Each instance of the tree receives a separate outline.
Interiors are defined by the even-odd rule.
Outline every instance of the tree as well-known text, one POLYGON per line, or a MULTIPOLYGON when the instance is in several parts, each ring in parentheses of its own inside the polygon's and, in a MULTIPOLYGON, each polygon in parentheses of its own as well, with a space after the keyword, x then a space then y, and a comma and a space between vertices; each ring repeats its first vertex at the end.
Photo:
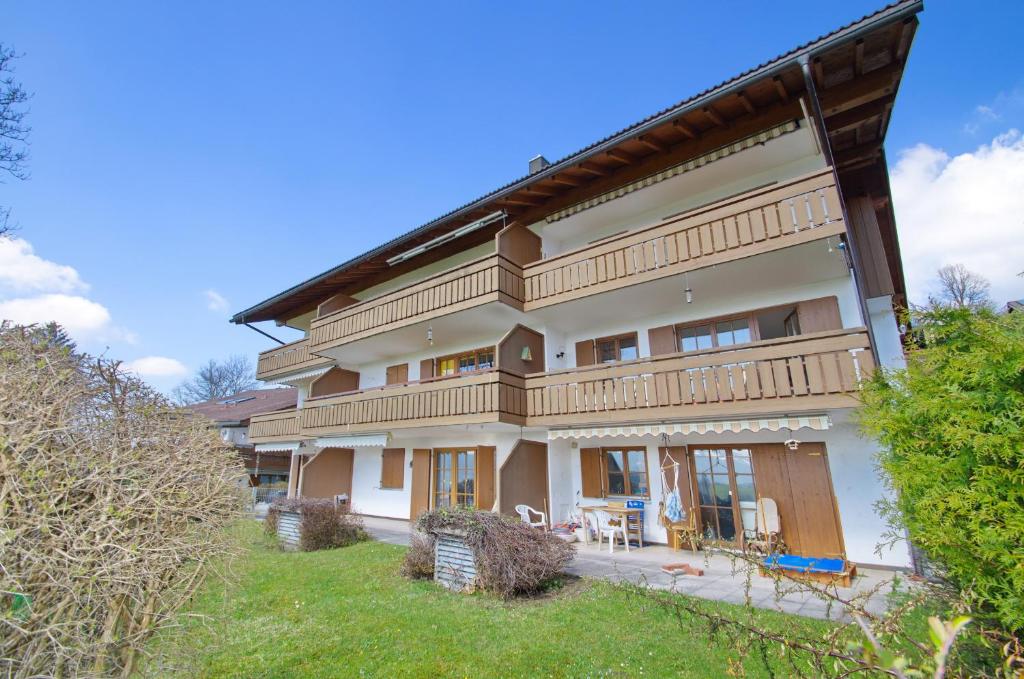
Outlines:
POLYGON ((908 530, 911 541, 922 550, 969 603, 975 616, 1013 634, 1024 632, 1024 369, 1024 314, 998 315, 988 309, 938 307, 918 314, 914 325, 926 329, 927 346, 908 350, 906 369, 878 371, 862 391, 863 405, 858 416, 865 430, 882 444, 879 461, 896 492, 897 501, 889 510, 908 530))
MULTIPOLYGON (((24 106, 30 96, 15 79, 13 73, 13 62, 18 56, 14 50, 0 42, 0 173, 23 179, 27 178, 27 169, 25 165, 28 157, 27 142, 30 129, 25 121, 27 111, 24 106)), ((9 231, 10 208, 0 206, 0 236, 9 231)))
POLYGON ((260 383, 255 380, 255 373, 251 361, 243 355, 234 355, 221 362, 211 359, 197 371, 196 376, 175 388, 172 393, 173 399, 180 405, 184 405, 216 399, 222 399, 242 391, 260 388, 260 383))
POLYGON ((993 308, 993 304, 989 295, 990 283, 986 278, 969 270, 963 265, 958 263, 941 267, 937 272, 940 289, 938 298, 930 300, 933 306, 944 305, 970 309, 993 308))

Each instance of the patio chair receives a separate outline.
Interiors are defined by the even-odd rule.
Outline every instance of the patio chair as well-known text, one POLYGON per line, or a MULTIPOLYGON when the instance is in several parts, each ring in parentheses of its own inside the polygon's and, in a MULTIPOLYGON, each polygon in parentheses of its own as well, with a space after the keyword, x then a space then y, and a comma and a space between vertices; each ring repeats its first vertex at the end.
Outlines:
POLYGON ((515 511, 520 517, 522 522, 536 528, 547 529, 547 518, 544 512, 538 511, 527 505, 523 504, 515 505, 515 511), (536 521, 531 518, 531 514, 540 518, 536 521))
POLYGON ((614 519, 606 512, 599 510, 593 510, 592 514, 596 522, 598 546, 600 548, 602 537, 607 537, 609 546, 609 554, 614 552, 615 535, 621 535, 625 548, 626 552, 630 552, 628 537, 626 531, 625 521, 614 519))
POLYGON ((675 535, 674 545, 676 550, 680 549, 680 545, 684 544, 688 544, 691 551, 698 551, 699 547, 699 537, 696 525, 696 513, 692 510, 687 513, 687 518, 677 522, 666 522, 665 526, 670 535, 675 535))
POLYGON ((783 547, 780 532, 780 521, 777 504, 772 498, 759 498, 756 503, 755 522, 755 537, 746 542, 750 549, 768 555, 778 553, 783 547))

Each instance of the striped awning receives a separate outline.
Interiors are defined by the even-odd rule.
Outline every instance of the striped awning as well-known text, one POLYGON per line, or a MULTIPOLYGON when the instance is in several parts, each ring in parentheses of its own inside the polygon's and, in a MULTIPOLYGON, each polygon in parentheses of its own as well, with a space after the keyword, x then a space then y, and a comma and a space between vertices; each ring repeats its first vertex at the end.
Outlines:
POLYGON ((389 444, 390 434, 370 434, 368 435, 358 435, 317 438, 315 442, 316 447, 321 448, 344 448, 367 447, 385 447, 389 444))
POLYGON ((277 442, 257 444, 255 446, 255 450, 257 453, 264 452, 288 452, 295 453, 299 448, 302 442, 294 441, 285 441, 281 442, 277 442))
POLYGON ((318 377, 324 374, 334 366, 326 366, 284 376, 271 378, 262 380, 269 384, 282 384, 291 386, 295 383, 308 379, 318 377))
POLYGON ((832 423, 828 415, 779 418, 767 418, 732 420, 718 420, 672 423, 644 424, 619 426, 553 430, 548 432, 548 440, 617 437, 656 436, 678 434, 699 434, 751 432, 808 429, 822 431, 829 429, 832 423))
POLYGON ((653 174, 555 212, 545 217, 546 223, 552 223, 671 178, 694 170, 721 159, 792 132, 799 128, 799 121, 791 120, 749 136, 653 174))

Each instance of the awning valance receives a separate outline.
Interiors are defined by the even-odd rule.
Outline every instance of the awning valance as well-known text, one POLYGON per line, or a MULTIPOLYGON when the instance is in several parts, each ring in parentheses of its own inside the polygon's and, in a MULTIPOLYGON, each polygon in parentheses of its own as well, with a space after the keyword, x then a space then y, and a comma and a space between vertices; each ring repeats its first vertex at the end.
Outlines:
POLYGON ((696 169, 718 160, 792 132, 799 128, 799 121, 791 120, 749 136, 653 174, 606 192, 553 213, 545 217, 546 223, 552 223, 647 187, 696 169))
POLYGON ((386 447, 389 443, 389 434, 370 434, 368 435, 359 435, 328 437, 323 437, 316 439, 315 445, 319 448, 344 448, 367 447, 386 447))
POLYGON ((255 446, 255 452, 259 453, 264 452, 289 452, 293 453, 299 449, 301 443, 297 441, 285 441, 281 442, 277 442, 257 444, 255 446))
POLYGON ((328 366, 312 369, 289 375, 271 378, 263 380, 269 384, 279 384, 290 385, 308 379, 318 377, 324 374, 334 366, 328 366))
POLYGON ((694 434, 729 433, 807 429, 822 431, 829 429, 831 422, 827 415, 816 415, 799 417, 746 419, 738 420, 718 420, 672 423, 645 424, 556 430, 549 431, 548 440, 642 436, 656 436, 678 434, 694 434))

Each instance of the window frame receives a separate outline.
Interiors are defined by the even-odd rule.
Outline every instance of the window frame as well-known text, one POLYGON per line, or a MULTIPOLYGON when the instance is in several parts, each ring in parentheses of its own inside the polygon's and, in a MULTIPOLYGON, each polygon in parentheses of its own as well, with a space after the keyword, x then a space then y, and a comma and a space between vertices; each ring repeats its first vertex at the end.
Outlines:
POLYGON ((651 499, 650 473, 647 455, 647 446, 633 446, 610 446, 600 447, 601 455, 602 475, 606 490, 606 496, 613 497, 651 499), (611 493, 611 487, 610 474, 608 466, 608 452, 621 452, 623 456, 623 487, 626 493, 611 493), (643 470, 647 490, 646 494, 632 492, 630 476, 636 471, 630 469, 629 462, 629 452, 642 452, 643 470))
POLYGON ((628 332, 594 339, 594 351, 595 365, 605 365, 626 360, 635 360, 640 359, 638 331, 628 332), (614 342, 615 352, 615 360, 606 362, 600 360, 600 344, 603 342, 614 342), (637 356, 632 359, 622 359, 621 345, 622 339, 632 339, 636 350, 637 356))
POLYGON ((436 503, 439 492, 437 485, 439 468, 438 459, 440 455, 448 455, 449 464, 446 469, 449 479, 450 485, 447 491, 449 499, 448 503, 445 507, 453 508, 459 506, 471 508, 476 507, 479 490, 479 447, 457 447, 455 448, 439 448, 431 449, 430 489, 429 504, 430 509, 435 509, 441 506, 436 503), (459 463, 459 454, 472 454, 472 482, 473 486, 471 494, 459 493, 458 489, 459 463), (471 501, 467 506, 458 504, 458 497, 470 495, 471 501))
POLYGON ((492 345, 466 351, 443 355, 434 359, 434 377, 449 377, 479 373, 495 369, 497 361, 497 349, 495 345, 492 345), (460 362, 466 357, 473 357, 474 368, 470 370, 460 371, 459 368, 460 362), (479 359, 481 354, 490 354, 492 359, 490 367, 486 368, 475 367, 480 365, 479 359), (443 363, 447 361, 453 361, 453 372, 449 373, 443 373, 443 363))
POLYGON ((730 314, 674 324, 674 331, 676 339, 677 351, 681 353, 697 353, 714 349, 721 348, 718 338, 718 331, 717 327, 719 323, 740 320, 746 320, 750 336, 750 342, 725 345, 726 347, 746 345, 760 341, 760 335, 757 320, 757 314, 775 307, 764 308, 735 314, 730 314), (712 344, 708 349, 683 350, 682 345, 682 331, 702 326, 708 327, 712 344))

